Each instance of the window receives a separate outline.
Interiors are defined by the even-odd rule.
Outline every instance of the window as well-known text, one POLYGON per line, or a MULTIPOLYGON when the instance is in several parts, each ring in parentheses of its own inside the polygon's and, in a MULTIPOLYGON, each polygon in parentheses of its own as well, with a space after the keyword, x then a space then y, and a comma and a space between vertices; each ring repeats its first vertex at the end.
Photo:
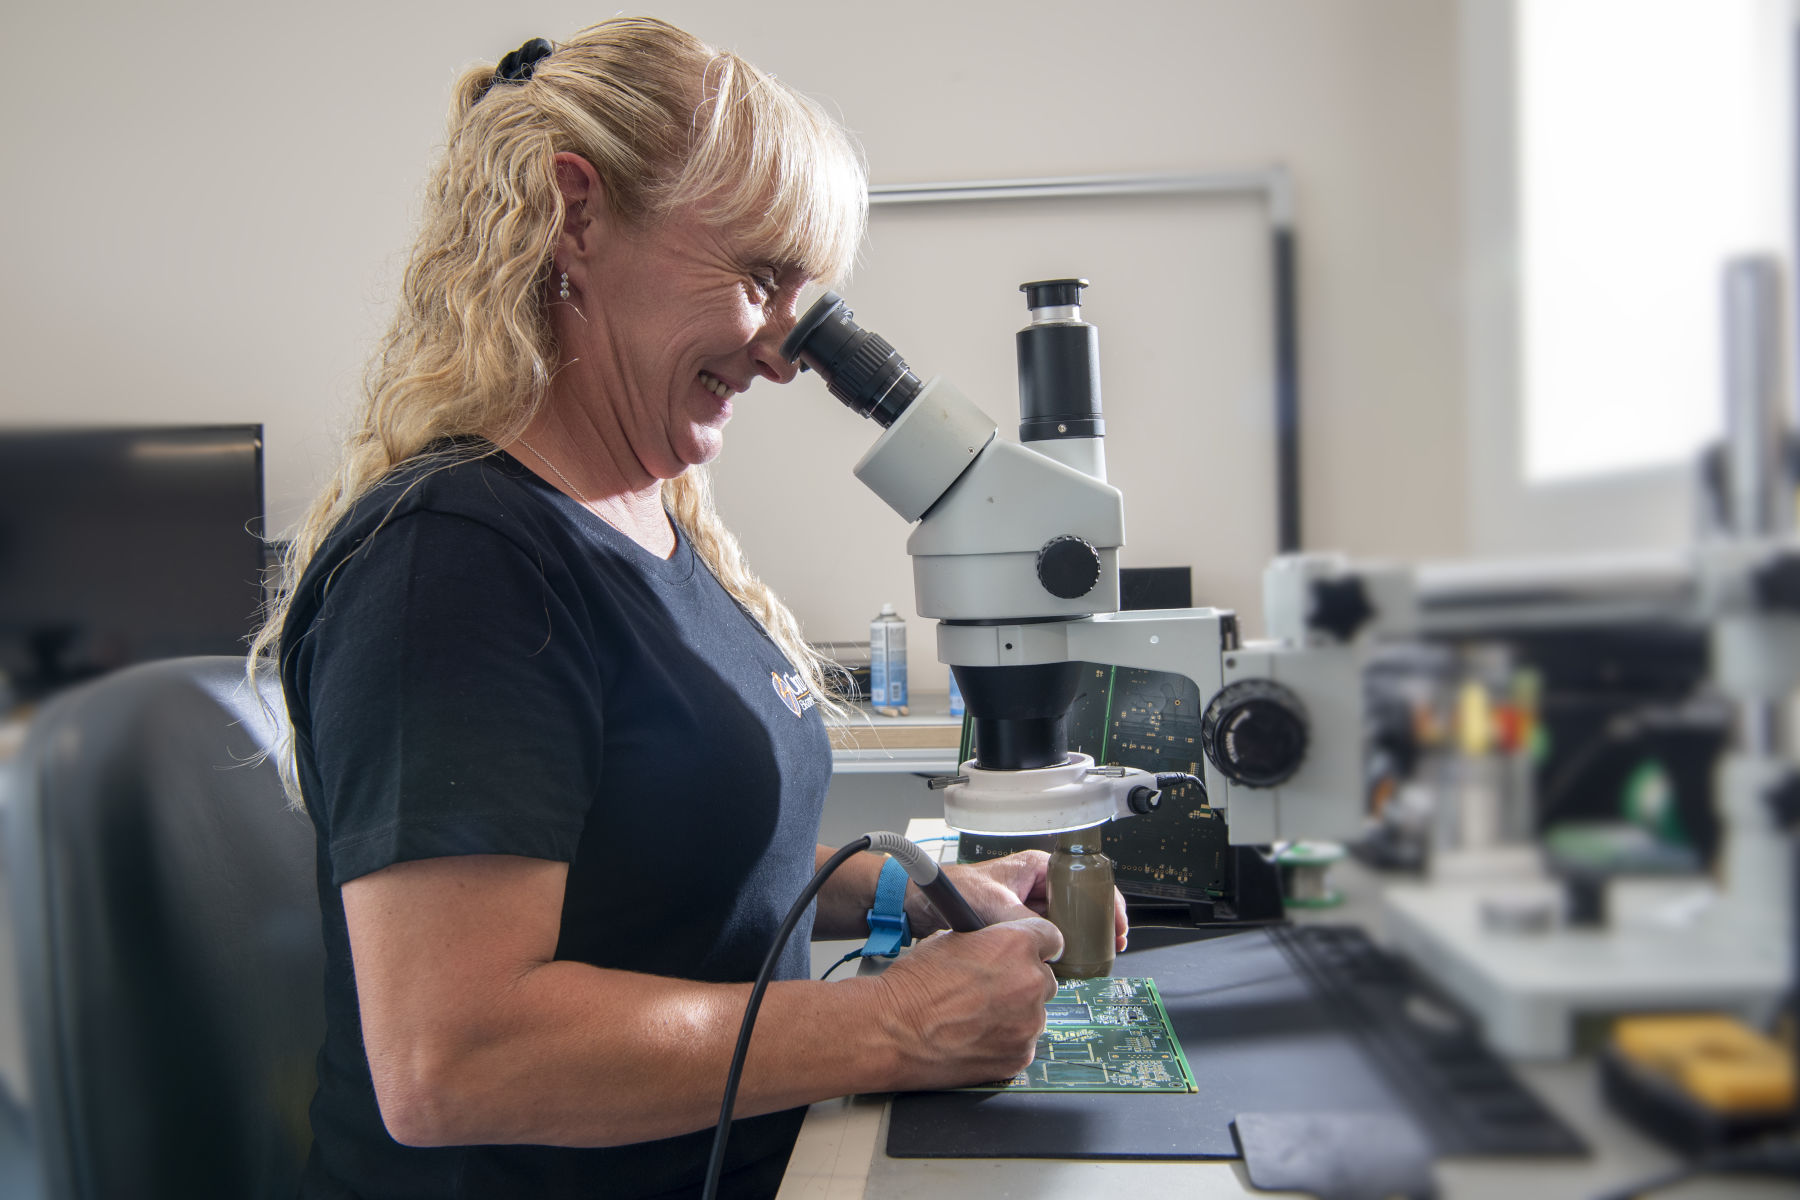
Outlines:
POLYGON ((1722 387, 1720 278, 1725 259, 1749 251, 1779 251, 1786 245, 1780 113, 1787 100, 1769 64, 1785 58, 1792 35, 1769 0, 1517 0, 1519 207, 1524 474, 1531 484, 1686 461, 1719 431, 1722 387))

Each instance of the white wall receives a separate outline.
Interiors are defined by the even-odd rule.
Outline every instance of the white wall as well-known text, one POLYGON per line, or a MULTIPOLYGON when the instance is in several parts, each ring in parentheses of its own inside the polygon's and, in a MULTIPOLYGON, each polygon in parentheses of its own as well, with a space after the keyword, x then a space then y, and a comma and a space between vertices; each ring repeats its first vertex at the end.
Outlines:
MULTIPOLYGON (((1678 547, 1694 537, 1699 498, 1692 464, 1657 466, 1531 486, 1525 482, 1520 323, 1517 78, 1514 0, 1460 0, 1460 38, 1464 223, 1467 238, 1466 433, 1468 553, 1481 557, 1678 547)), ((1761 232, 1740 250, 1777 254, 1787 266, 1792 305, 1793 193, 1794 0, 1752 0, 1758 31, 1754 88, 1758 95, 1759 125, 1751 133, 1764 170, 1753 225, 1761 232)), ((1693 397, 1694 404, 1723 406, 1723 379, 1715 390, 1693 397)), ((1685 164, 1671 160, 1669 170, 1680 171, 1685 164)), ((1792 307, 1783 330, 1792 330, 1792 307)))
MULTIPOLYGON (((273 524, 292 519, 325 470, 402 265, 417 190, 437 142, 452 74, 538 34, 563 35, 611 10, 575 3, 140 3, 9 4, 1 15, 4 193, 0 422, 264 421, 273 524)), ((1151 170, 1215 170, 1287 163, 1298 186, 1306 540, 1359 553, 1443 557, 1465 544, 1457 8, 1434 0, 1146 0, 852 4, 690 0, 643 6, 730 47, 826 101, 863 143, 875 183, 1151 170)), ((864 264, 849 290, 854 307, 926 372, 951 374, 1010 432, 1015 420, 1012 334, 1025 317, 1018 281, 1077 273, 1094 280, 1087 315, 1101 326, 1112 474, 1127 492, 1128 565, 1193 564, 1198 600, 1255 612, 1256 576, 1274 541, 1268 282, 1262 215, 1251 202, 1171 200, 874 214, 864 264)), ((884 599, 911 606, 902 527, 848 475, 873 433, 809 380, 783 391, 763 384, 742 403, 717 471, 721 501, 759 570, 791 601, 815 639, 854 638, 884 599)), ((914 622, 916 686, 942 686, 927 625, 914 622)))

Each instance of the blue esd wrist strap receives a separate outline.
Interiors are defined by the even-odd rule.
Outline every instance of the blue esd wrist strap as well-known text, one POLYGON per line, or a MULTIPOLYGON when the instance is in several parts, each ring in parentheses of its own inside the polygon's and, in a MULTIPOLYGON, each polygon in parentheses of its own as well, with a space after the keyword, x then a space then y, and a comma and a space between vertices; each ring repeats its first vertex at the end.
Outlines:
POLYGON ((891 957, 912 941, 909 922, 904 910, 905 893, 908 876, 903 866, 895 858, 889 857, 880 872, 873 906, 867 913, 870 936, 858 954, 862 957, 891 957))

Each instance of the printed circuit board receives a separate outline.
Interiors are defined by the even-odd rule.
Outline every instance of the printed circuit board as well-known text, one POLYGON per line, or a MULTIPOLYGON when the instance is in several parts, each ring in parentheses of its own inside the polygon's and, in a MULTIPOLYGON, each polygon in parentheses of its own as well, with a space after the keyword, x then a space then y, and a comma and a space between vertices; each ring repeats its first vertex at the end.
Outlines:
POLYGON ((1009 1080, 965 1090, 981 1091, 1196 1092, 1191 1071, 1153 981, 1146 978, 1102 978, 1061 983, 1055 998, 1046 1005, 1046 1030, 1039 1040, 1034 1060, 1023 1072, 1009 1080))

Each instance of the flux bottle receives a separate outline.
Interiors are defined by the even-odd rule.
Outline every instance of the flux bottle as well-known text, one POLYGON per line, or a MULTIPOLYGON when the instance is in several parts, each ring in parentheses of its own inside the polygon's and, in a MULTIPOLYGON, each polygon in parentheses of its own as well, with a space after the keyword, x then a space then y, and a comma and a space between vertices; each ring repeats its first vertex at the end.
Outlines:
POLYGON ((1102 978, 1112 973, 1116 943, 1113 863, 1100 850, 1101 825, 1059 834, 1048 870, 1048 917, 1064 935, 1064 950, 1059 960, 1050 965, 1058 979, 1102 978))

